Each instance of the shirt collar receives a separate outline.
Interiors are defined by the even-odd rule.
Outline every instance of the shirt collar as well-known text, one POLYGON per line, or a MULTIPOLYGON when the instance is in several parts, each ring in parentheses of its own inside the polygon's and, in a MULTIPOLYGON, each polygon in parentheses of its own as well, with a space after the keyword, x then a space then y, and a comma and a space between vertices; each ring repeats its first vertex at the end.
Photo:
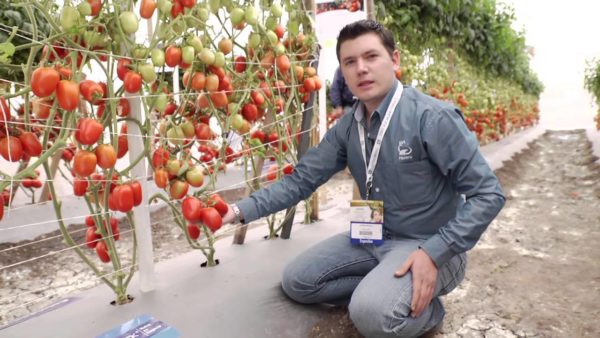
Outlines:
MULTIPOLYGON (((378 107, 374 112, 379 114, 380 119, 384 119, 383 118, 393 97, 398 85, 403 85, 397 80, 395 80, 393 85, 384 98, 378 107)), ((355 119, 360 122, 364 118, 365 114, 364 110, 365 108, 364 104, 360 101, 357 103, 357 107, 354 114, 355 119)))

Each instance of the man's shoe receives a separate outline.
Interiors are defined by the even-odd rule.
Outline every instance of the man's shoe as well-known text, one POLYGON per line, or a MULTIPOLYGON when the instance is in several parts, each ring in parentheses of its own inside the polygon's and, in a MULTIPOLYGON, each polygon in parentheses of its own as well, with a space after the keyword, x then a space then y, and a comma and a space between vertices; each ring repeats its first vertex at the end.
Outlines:
POLYGON ((436 334, 441 333, 441 332, 443 328, 443 320, 442 320, 432 328, 418 337, 419 338, 431 338, 435 336, 436 334))

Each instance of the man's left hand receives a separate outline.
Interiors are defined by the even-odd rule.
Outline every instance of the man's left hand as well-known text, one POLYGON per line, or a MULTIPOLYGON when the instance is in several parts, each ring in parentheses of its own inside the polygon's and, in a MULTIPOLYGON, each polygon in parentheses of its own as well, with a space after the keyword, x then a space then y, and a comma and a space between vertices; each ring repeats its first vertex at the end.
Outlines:
POLYGON ((414 318, 420 316, 431 301, 436 286, 437 276, 437 268, 434 263, 426 252, 420 249, 413 252, 399 269, 395 273, 395 277, 403 277, 408 271, 412 271, 412 280, 413 288, 411 308, 411 316, 414 318))

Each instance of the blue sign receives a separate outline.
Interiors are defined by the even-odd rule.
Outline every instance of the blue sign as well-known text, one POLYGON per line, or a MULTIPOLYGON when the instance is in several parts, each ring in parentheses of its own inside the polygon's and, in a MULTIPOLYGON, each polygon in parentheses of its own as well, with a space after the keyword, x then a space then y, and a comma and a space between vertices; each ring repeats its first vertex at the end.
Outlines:
POLYGON ((145 314, 143 314, 135 318, 96 337, 97 338, 177 338, 181 337, 181 335, 175 328, 171 327, 165 323, 150 316, 145 314))

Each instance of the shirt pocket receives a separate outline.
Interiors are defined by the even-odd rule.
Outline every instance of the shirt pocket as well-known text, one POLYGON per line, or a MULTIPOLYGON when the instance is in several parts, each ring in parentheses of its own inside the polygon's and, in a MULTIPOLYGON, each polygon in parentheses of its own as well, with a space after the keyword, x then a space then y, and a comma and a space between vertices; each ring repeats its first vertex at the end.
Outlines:
POLYGON ((433 186, 432 168, 431 163, 427 158, 426 160, 407 162, 400 162, 395 165, 395 169, 399 183, 400 190, 396 193, 401 209, 410 209, 424 204, 430 202, 432 198, 433 186))

